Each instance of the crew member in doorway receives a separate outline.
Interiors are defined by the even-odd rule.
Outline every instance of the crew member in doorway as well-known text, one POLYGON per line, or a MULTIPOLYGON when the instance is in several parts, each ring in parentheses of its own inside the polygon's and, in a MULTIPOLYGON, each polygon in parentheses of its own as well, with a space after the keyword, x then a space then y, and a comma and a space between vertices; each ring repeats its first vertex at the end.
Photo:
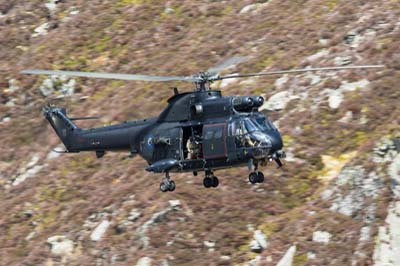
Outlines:
POLYGON ((200 151, 200 144, 192 135, 188 140, 186 146, 186 147, 188 151, 188 159, 191 160, 196 159, 199 157, 200 151))

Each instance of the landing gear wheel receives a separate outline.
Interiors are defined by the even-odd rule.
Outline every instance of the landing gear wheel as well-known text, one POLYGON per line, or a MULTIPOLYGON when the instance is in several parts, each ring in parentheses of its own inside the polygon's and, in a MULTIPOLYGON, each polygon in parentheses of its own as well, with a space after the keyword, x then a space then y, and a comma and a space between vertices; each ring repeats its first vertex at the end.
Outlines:
POLYGON ((203 179, 203 183, 204 187, 209 188, 213 186, 213 182, 214 183, 212 178, 210 177, 206 177, 203 179))
POLYGON ((171 180, 169 183, 168 190, 171 192, 175 190, 176 186, 175 182, 171 180))
POLYGON ((163 181, 160 183, 160 190, 163 192, 167 192, 169 189, 169 184, 167 182, 163 181))
POLYGON ((258 181, 258 175, 254 172, 253 172, 249 174, 249 182, 252 184, 256 184, 258 181))
POLYGON ((174 181, 170 179, 169 173, 167 171, 165 174, 165 177, 160 184, 160 190, 163 192, 171 191, 171 192, 175 190, 176 186, 174 181))
POLYGON ((257 172, 257 182, 259 183, 263 183, 265 178, 264 179, 264 174, 261 172, 257 172))
POLYGON ((215 176, 213 176, 212 179, 212 187, 216 188, 217 186, 218 188, 219 183, 219 179, 215 176))

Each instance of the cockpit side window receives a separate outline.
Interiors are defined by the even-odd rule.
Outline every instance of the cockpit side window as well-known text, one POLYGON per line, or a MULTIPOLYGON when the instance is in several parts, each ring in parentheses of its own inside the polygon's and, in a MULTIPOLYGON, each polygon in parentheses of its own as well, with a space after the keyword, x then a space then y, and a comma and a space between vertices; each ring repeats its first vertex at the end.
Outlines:
POLYGON ((239 148, 251 146, 251 140, 250 133, 259 130, 255 124, 248 118, 244 118, 244 119, 232 121, 229 125, 229 135, 235 137, 235 146, 239 148))
POLYGON ((228 128, 228 135, 230 136, 234 136, 235 128, 235 121, 233 121, 229 123, 228 128))
POLYGON ((241 121, 237 120, 231 122, 229 126, 229 135, 231 136, 235 136, 242 135, 243 133, 243 129, 241 125, 241 121))

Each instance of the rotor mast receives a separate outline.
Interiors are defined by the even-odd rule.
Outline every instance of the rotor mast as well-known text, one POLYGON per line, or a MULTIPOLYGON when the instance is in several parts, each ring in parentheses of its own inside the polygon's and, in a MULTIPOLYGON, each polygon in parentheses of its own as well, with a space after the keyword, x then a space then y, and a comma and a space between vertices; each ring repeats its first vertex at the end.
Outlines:
POLYGON ((202 91, 211 90, 211 84, 214 79, 211 79, 212 75, 208 72, 200 72, 193 76, 197 79, 194 83, 195 85, 195 91, 202 91))

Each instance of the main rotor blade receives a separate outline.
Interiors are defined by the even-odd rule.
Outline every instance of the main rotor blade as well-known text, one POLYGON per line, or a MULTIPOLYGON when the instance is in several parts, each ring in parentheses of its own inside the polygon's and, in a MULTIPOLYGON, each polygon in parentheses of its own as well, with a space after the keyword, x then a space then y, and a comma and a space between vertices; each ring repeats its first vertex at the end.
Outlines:
POLYGON ((215 74, 225 69, 235 65, 246 61, 250 59, 250 57, 242 56, 236 56, 225 60, 217 65, 213 67, 208 69, 207 72, 215 74))
POLYGON ((199 78, 187 76, 156 76, 136 74, 125 74, 115 73, 93 72, 67 71, 53 70, 24 70, 20 72, 23 74, 44 75, 72 76, 77 77, 97 78, 110 79, 137 81, 153 81, 157 82, 166 81, 181 81, 196 82, 200 81, 199 78))
POLYGON ((349 69, 366 69, 383 68, 386 66, 384 65, 362 65, 358 66, 352 66, 330 67, 312 68, 298 69, 286 70, 276 71, 262 72, 258 73, 240 74, 234 74, 218 77, 215 79, 218 80, 233 78, 240 78, 247 77, 260 76, 277 75, 288 74, 303 73, 307 72, 324 71, 346 70, 349 69))

